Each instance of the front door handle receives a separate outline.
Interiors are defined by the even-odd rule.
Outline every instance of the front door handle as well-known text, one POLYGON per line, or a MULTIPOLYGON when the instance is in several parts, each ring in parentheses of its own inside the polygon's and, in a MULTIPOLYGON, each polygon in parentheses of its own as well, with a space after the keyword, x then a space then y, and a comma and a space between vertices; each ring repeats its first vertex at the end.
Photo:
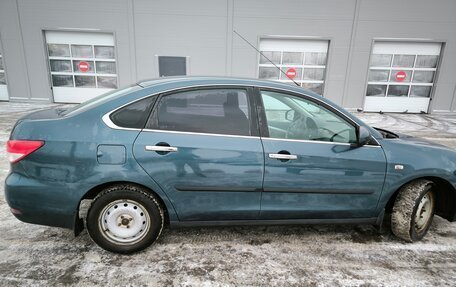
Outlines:
POLYGON ((269 158, 273 159, 284 160, 295 160, 297 159, 297 155, 288 154, 284 154, 279 153, 275 154, 269 154, 269 158))
POLYGON ((153 146, 145 146, 145 150, 148 151, 165 152, 177 152, 178 150, 178 148, 177 147, 165 146, 161 146, 155 145, 153 146))

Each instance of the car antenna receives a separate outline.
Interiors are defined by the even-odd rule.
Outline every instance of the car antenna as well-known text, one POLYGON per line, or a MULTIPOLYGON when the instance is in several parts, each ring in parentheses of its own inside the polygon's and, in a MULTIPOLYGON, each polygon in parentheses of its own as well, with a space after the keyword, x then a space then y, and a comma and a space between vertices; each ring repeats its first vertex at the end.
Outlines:
POLYGON ((274 63, 259 50, 246 39, 235 30, 232 31, 237 35, 249 45, 254 49, 262 56, 267 60, 276 68, 284 75, 289 79, 295 84, 300 87, 300 85, 286 74, 285 72, 274 63))

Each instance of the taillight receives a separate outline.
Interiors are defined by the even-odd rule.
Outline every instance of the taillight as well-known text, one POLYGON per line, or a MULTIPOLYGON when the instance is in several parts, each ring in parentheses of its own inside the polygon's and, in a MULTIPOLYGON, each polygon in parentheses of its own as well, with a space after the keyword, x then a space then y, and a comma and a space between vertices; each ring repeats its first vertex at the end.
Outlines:
POLYGON ((20 161, 22 159, 28 155, 32 153, 44 145, 44 141, 26 140, 10 140, 8 141, 7 142, 7 148, 8 158, 11 163, 15 163, 20 161))

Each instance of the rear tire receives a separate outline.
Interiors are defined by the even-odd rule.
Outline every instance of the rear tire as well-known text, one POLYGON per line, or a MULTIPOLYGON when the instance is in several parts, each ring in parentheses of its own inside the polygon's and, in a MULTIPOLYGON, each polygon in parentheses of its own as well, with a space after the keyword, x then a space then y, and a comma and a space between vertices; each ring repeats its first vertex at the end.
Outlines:
POLYGON ((409 242, 413 242, 421 240, 426 234, 432 223, 435 210, 435 194, 432 189, 433 183, 427 180, 417 180, 402 187, 398 194, 393 207, 393 211, 391 217, 391 225, 392 231, 396 236, 409 242))
POLYGON ((94 242, 104 249, 112 252, 126 254, 133 253, 145 249, 157 240, 163 228, 164 222, 164 215, 163 210, 156 198, 145 189, 134 185, 124 184, 126 185, 115 185, 104 190, 98 195, 94 199, 87 215, 87 228, 90 235, 94 242))

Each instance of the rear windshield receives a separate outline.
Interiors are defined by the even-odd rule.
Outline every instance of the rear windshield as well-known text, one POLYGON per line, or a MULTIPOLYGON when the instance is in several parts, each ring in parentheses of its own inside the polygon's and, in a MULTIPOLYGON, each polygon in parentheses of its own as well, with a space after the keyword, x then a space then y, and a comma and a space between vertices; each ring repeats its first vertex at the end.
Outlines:
POLYGON ((106 102, 110 100, 129 93, 137 90, 142 89, 139 85, 135 84, 127 87, 111 91, 84 102, 80 104, 66 110, 61 113, 62 116, 73 115, 87 110, 93 107, 97 106, 106 102))

